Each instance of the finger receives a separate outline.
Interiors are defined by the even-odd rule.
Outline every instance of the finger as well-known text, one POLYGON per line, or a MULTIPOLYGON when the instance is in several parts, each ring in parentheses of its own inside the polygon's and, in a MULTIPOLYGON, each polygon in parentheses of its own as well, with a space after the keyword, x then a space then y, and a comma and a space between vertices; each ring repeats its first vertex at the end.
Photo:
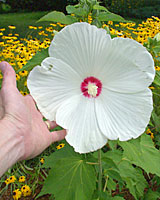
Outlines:
POLYGON ((8 63, 4 61, 3 60, 0 64, 0 70, 2 71, 3 77, 2 87, 6 87, 15 86, 16 88, 16 74, 14 70, 9 63, 8 63))
POLYGON ((48 129, 51 130, 55 128, 56 126, 57 128, 57 125, 55 121, 50 121, 49 120, 45 121, 46 124, 48 129))
POLYGON ((25 96, 24 95, 24 99, 29 102, 29 104, 36 108, 36 103, 30 94, 29 94, 25 96))
POLYGON ((33 100, 32 101, 36 106, 36 103, 32 96, 29 94, 24 97, 31 99, 29 100, 33 100))
POLYGON ((50 132, 51 135, 52 133, 52 143, 59 141, 64 139, 67 133, 66 134, 66 130, 62 130, 58 131, 50 132))

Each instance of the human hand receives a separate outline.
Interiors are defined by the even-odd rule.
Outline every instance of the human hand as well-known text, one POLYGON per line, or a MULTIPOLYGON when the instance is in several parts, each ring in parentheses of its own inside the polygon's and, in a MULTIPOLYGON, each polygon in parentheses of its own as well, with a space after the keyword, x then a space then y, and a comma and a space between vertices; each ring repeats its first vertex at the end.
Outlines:
MULTIPOLYGON (((2 87, 0 93, 0 123, 2 123, 4 128, 11 130, 9 134, 14 134, 14 138, 21 138, 23 144, 23 148, 22 152, 23 152, 19 160, 27 159, 32 158, 39 154, 52 143, 64 139, 66 132, 65 130, 50 132, 47 127, 43 120, 43 116, 41 114, 37 109, 33 99, 30 95, 25 96, 25 97, 20 94, 16 86, 16 76, 15 72, 11 66, 6 62, 4 61, 0 63, 0 68, 3 74, 3 78, 2 87)), ((57 126, 55 122, 48 121, 50 125, 51 129, 57 126)))

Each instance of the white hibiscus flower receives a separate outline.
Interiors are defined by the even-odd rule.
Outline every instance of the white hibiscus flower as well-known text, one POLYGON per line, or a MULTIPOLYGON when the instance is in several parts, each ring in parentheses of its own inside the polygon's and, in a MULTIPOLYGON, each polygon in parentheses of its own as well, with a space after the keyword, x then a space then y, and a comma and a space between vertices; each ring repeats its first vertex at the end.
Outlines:
POLYGON ((124 141, 140 136, 144 131, 149 121, 152 109, 152 94, 148 87, 152 82, 155 75, 154 62, 152 57, 142 45, 131 39, 116 38, 112 39, 103 29, 99 29, 95 26, 84 23, 76 23, 63 28, 60 32, 56 34, 49 48, 49 57, 44 60, 40 66, 36 66, 30 73, 28 80, 28 87, 40 110, 45 117, 50 120, 55 120, 61 126, 67 130, 67 134, 66 139, 69 144, 73 146, 76 152, 83 153, 94 151, 104 146, 108 140, 114 140, 118 139, 124 141))

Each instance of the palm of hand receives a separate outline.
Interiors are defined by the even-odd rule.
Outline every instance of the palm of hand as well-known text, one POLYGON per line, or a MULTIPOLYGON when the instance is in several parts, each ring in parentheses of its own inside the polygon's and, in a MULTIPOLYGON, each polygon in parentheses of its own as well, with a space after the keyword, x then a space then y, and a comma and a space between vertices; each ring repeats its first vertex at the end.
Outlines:
MULTIPOLYGON (((7 121, 7 126, 10 126, 16 128, 16 133, 15 137, 22 137, 24 145, 24 155, 21 159, 31 158, 39 154, 47 147, 53 142, 64 138, 66 134, 64 130, 57 134, 58 132, 50 133, 46 125, 43 121, 43 117, 36 107, 34 101, 30 95, 25 96, 25 97, 20 94, 16 87, 16 82, 15 73, 13 69, 8 63, 4 62, 5 66, 5 70, 2 65, 0 67, 2 70, 4 76, 2 86, 0 93, 0 119, 7 121)), ((54 126, 56 125, 54 122, 54 126)))

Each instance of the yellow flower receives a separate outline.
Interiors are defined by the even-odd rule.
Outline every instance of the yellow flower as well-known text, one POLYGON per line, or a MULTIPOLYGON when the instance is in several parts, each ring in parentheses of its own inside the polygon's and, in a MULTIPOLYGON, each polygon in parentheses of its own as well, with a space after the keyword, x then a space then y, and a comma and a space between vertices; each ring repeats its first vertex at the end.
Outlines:
POLYGON ((14 183, 16 181, 16 177, 15 176, 11 176, 9 177, 10 183, 14 183))
POLYGON ((45 161, 43 157, 40 159, 40 161, 43 165, 44 164, 44 160, 45 161))
POLYGON ((21 191, 24 197, 32 195, 31 194, 31 190, 29 186, 28 185, 24 185, 23 187, 22 185, 21 191))
POLYGON ((23 77, 28 75, 28 71, 24 70, 22 71, 21 72, 20 70, 19 75, 23 77))
POLYGON ((0 31, 5 31, 5 28, 1 28, 3 29, 0 29, 0 31))
POLYGON ((49 25, 56 27, 58 25, 56 24, 50 23, 52 24, 49 25))
POLYGON ((10 180, 8 179, 5 180, 6 185, 10 184, 10 180))
POLYGON ((0 42, 0 46, 4 46, 4 42, 0 42))
POLYGON ((14 200, 18 200, 20 197, 21 199, 22 193, 19 189, 17 189, 13 191, 13 198, 14 200))
POLYGON ((47 29, 46 27, 46 31, 51 32, 53 32, 53 28, 52 27, 48 27, 47 29))
POLYGON ((108 24, 113 25, 113 21, 108 21, 108 24))
POLYGON ((25 176, 20 176, 19 178, 19 182, 25 182, 26 178, 25 180, 25 176))
POLYGON ((158 21, 160 21, 160 19, 158 17, 152 16, 152 18, 158 21))
POLYGON ((152 90, 156 88, 152 86, 148 87, 152 90))
POLYGON ((14 26, 9 26, 8 25, 9 29, 16 29, 16 27, 14 26))
POLYGON ((160 71, 160 67, 159 66, 155 66, 156 71, 160 71))
POLYGON ((58 21, 57 24, 58 25, 61 27, 63 27, 65 26, 60 23, 58 21))
POLYGON ((154 139, 154 134, 155 133, 151 132, 152 131, 148 128, 146 132, 149 136, 150 135, 151 138, 154 139))
POLYGON ((23 91, 20 91, 20 93, 24 96, 28 95, 28 93, 23 91))
POLYGON ((34 27, 33 26, 29 26, 29 29, 34 29, 34 27))
POLYGON ((59 149, 63 148, 65 145, 66 144, 62 143, 60 144, 55 148, 59 149))
POLYGON ((150 136, 152 140, 153 138, 154 140, 154 134, 151 132, 150 136))
POLYGON ((20 78, 20 77, 17 73, 16 75, 16 80, 19 80, 20 78))

